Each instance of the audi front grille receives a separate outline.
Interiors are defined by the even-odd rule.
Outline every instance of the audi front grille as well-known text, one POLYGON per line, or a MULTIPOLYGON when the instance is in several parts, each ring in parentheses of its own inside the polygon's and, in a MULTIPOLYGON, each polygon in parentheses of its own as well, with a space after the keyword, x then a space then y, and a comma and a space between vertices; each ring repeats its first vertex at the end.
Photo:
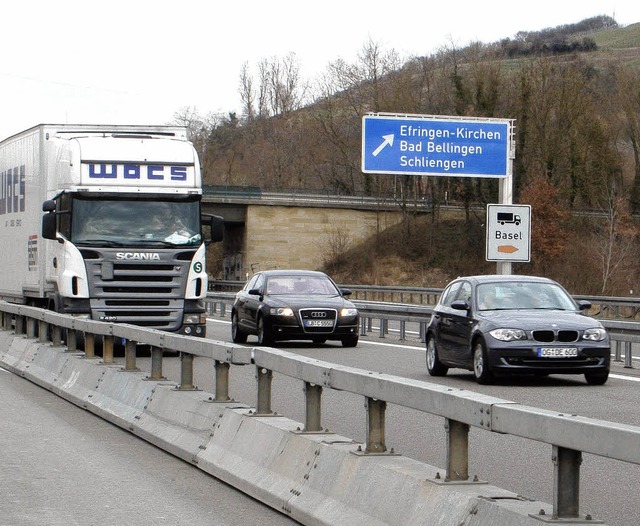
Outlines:
POLYGON ((333 333, 337 323, 337 309, 315 308, 306 308, 299 311, 303 329, 305 333, 312 334, 328 334, 333 333))

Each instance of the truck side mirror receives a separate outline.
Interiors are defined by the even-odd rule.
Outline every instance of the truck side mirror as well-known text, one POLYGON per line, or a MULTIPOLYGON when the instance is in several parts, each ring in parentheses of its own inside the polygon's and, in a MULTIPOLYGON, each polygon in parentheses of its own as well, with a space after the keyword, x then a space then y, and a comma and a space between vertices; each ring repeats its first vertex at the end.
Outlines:
POLYGON ((57 240, 57 217, 55 212, 56 208, 56 201, 48 200, 42 204, 42 210, 47 213, 42 218, 42 231, 41 236, 45 239, 57 240))
POLYGON ((219 242, 223 240, 224 236, 224 220, 222 217, 213 215, 205 214, 207 215, 203 215, 201 221, 204 226, 209 227, 211 231, 210 236, 209 242, 219 242))

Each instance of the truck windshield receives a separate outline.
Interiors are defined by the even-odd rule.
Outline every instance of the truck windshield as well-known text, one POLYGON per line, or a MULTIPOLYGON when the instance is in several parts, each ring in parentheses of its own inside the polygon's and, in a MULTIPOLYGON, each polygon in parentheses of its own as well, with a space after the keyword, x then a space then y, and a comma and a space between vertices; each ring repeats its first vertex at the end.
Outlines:
POLYGON ((201 244, 200 210, 199 201, 168 201, 129 199, 89 199, 75 197, 73 201, 71 213, 71 241, 77 244, 94 245, 102 244, 127 246, 148 244, 189 245, 201 244))

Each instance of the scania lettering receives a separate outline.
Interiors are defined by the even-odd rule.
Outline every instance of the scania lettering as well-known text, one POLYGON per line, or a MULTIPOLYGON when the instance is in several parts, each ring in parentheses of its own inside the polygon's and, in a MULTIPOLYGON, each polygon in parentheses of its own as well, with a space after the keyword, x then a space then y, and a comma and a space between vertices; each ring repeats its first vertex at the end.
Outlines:
POLYGON ((128 253, 117 252, 116 255, 116 259, 135 260, 155 260, 160 261, 160 253, 134 253, 126 252, 128 253))
POLYGON ((223 218, 201 213, 202 188, 199 160, 183 126, 62 125, 42 124, 0 141, 0 226, 1 256, 0 299, 41 307, 90 319, 132 324, 197 336, 206 336, 205 299, 208 288, 205 255, 206 244, 222 240, 223 218))

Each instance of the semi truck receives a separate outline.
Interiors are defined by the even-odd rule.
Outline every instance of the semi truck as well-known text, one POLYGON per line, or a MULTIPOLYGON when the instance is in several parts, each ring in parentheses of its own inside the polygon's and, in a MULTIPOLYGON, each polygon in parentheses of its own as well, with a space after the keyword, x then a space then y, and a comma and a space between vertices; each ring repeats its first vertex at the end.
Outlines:
POLYGON ((223 240, 223 218, 201 213, 202 184, 197 152, 187 138, 187 128, 178 126, 40 124, 0 141, 0 299, 44 308, 88 319, 131 324, 196 336, 206 336, 205 298, 208 290, 208 279, 205 262, 206 244, 223 240))

